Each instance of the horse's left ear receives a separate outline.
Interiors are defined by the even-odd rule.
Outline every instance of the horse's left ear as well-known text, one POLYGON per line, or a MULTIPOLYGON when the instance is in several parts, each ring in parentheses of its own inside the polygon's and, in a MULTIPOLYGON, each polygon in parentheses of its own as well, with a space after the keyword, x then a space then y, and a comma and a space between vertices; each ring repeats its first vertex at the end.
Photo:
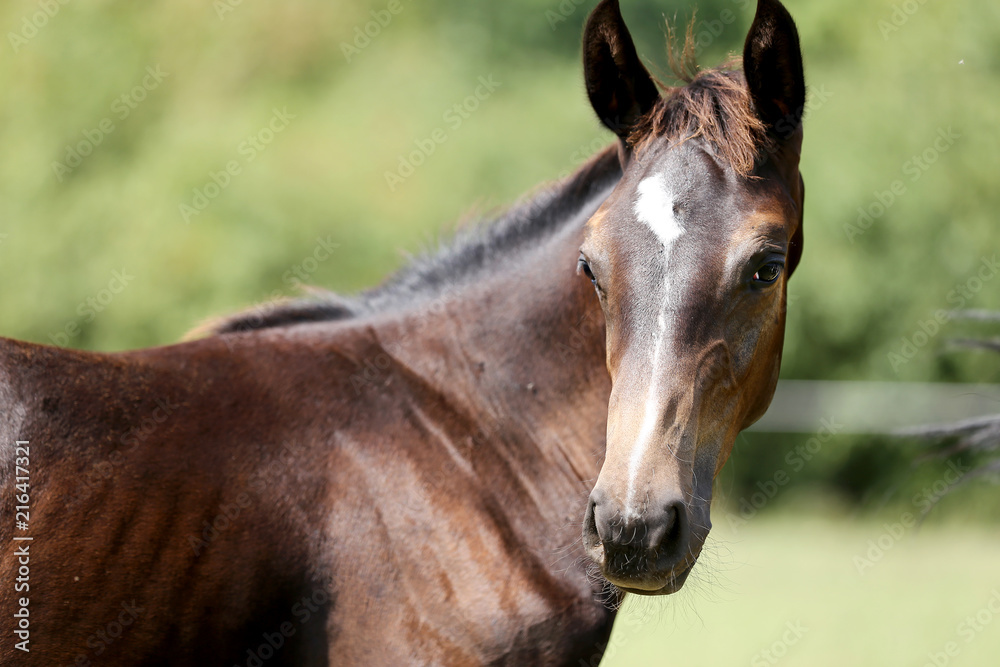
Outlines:
POLYGON ((802 58, 796 26, 787 10, 778 0, 759 0, 756 14, 745 43, 743 58, 744 72, 757 115, 779 138, 786 138, 800 126, 805 103, 805 85, 802 58))
POLYGON ((592 12, 585 27, 583 41, 583 54, 586 89, 593 108, 602 122, 625 142, 632 128, 640 117, 652 108, 660 97, 658 89, 637 55, 634 44, 620 11, 618 0, 602 0, 592 12))

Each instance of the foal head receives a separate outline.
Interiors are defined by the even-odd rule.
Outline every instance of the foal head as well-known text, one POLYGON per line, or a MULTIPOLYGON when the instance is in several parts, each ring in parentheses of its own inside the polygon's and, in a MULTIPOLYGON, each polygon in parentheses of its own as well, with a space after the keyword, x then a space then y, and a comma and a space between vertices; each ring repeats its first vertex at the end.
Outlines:
POLYGON ((768 406, 777 380, 784 332, 786 283, 801 255, 803 187, 798 168, 805 89, 797 32, 791 17, 778 0, 760 0, 743 52, 743 71, 709 69, 663 97, 637 55, 615 0, 602 0, 589 19, 583 39, 587 94, 602 121, 619 136, 624 176, 588 224, 579 262, 579 272, 595 284, 607 324, 607 364, 612 380, 605 460, 590 500, 584 524, 584 547, 609 581, 628 592, 665 595, 680 588, 700 552, 710 528, 709 513, 713 479, 730 454, 736 435, 760 417, 768 406))

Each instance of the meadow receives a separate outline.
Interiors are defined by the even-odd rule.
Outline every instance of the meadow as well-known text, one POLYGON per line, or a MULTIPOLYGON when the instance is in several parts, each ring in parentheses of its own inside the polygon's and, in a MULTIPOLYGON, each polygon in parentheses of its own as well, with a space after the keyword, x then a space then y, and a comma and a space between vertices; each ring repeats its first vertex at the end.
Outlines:
POLYGON ((753 521, 735 530, 717 521, 705 555, 683 590, 667 599, 629 598, 616 625, 602 666, 660 667, 666 665, 693 667, 735 666, 882 667, 994 666, 1000 651, 1000 572, 996 564, 1000 535, 980 525, 930 523, 897 531, 900 515, 870 522, 795 513, 773 515, 753 521))

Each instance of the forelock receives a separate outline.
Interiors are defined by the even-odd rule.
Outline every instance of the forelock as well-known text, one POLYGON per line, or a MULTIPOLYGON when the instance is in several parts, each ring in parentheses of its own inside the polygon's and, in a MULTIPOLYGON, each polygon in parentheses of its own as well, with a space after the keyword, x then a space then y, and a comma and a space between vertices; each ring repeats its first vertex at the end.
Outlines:
POLYGON ((669 88, 653 108, 640 118, 630 134, 629 143, 636 152, 643 152, 654 140, 662 139, 672 143, 681 143, 699 137, 741 176, 750 176, 761 155, 772 149, 772 142, 765 124, 758 118, 742 71, 733 62, 722 67, 700 72, 685 85, 669 88))

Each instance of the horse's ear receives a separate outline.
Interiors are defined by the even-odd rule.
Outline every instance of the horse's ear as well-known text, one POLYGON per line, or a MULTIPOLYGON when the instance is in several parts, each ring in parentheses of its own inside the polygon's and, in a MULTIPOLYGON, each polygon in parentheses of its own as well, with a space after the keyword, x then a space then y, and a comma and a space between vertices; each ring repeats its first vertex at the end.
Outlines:
POLYGON ((593 108, 603 123, 625 141, 637 120, 654 106, 660 96, 656 85, 638 57, 634 44, 622 17, 618 0, 601 0, 588 19, 583 36, 583 55, 586 89, 593 108))
POLYGON ((743 65, 748 87, 758 116, 778 137, 785 138, 800 127, 805 103, 805 85, 802 59, 797 29, 789 13, 778 0, 759 0, 755 17, 744 45, 743 65))

